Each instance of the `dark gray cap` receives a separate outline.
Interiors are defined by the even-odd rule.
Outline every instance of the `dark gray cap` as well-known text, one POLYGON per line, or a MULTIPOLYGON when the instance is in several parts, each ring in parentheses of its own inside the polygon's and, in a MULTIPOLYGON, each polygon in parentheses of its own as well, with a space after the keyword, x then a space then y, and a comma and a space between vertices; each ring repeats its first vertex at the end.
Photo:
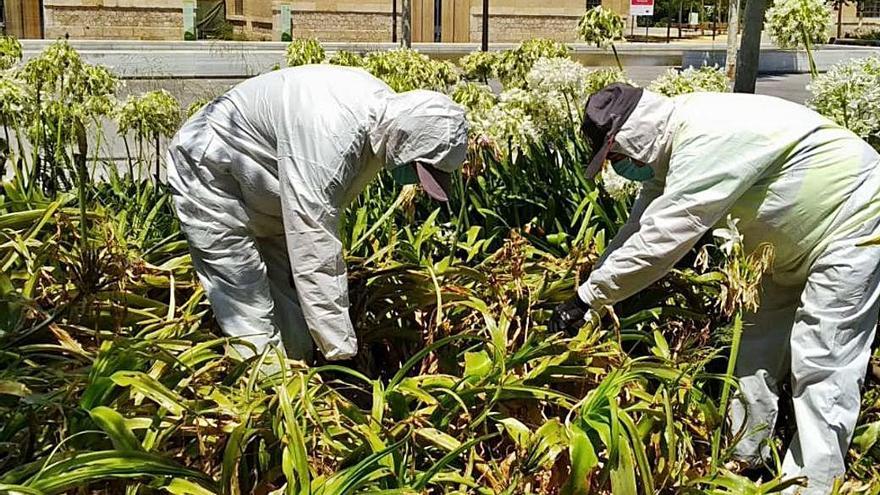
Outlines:
POLYGON ((592 179, 597 175, 606 159, 617 133, 635 109, 642 96, 643 90, 624 83, 613 83, 600 90, 589 97, 586 104, 585 114, 581 130, 590 143, 593 156, 587 168, 586 174, 587 178, 592 179))

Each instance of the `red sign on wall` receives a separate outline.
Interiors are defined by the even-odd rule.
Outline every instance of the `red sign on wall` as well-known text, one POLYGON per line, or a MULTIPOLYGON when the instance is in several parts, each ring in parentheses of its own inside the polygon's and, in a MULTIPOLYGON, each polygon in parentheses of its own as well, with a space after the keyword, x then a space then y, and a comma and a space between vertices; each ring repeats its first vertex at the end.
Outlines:
POLYGON ((654 4, 654 0, 630 0, 630 16, 649 16, 653 15, 654 4))

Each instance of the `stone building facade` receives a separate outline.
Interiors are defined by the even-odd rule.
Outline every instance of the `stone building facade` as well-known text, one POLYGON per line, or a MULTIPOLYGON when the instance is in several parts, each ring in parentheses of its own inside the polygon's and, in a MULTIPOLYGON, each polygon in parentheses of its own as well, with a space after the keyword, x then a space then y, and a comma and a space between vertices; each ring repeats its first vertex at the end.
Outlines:
POLYGON ((183 11, 181 0, 43 0, 44 12, 44 38, 52 39, 68 36, 74 39, 122 39, 171 40, 182 39, 183 11))
MULTIPOLYGON (((295 37, 313 37, 325 41, 390 42, 395 31, 400 36, 400 8, 403 0, 0 0, 3 28, 6 33, 25 38, 121 39, 184 40, 185 13, 184 2, 199 3, 212 2, 225 9, 220 18, 226 29, 224 36, 235 39, 280 40, 284 31, 295 37), (289 19, 289 26, 281 25, 289 19)), ((490 42, 517 42, 528 38, 543 37, 566 41, 576 41, 576 24, 586 8, 601 4, 628 18, 629 0, 490 0, 489 30, 490 42)), ((410 0, 412 7, 412 38, 414 42, 480 42, 482 26, 482 0, 410 0)), ((844 5, 840 18, 843 36, 856 30, 880 29, 880 0, 858 0, 844 5)), ((830 32, 836 36, 838 15, 836 10, 830 32)))

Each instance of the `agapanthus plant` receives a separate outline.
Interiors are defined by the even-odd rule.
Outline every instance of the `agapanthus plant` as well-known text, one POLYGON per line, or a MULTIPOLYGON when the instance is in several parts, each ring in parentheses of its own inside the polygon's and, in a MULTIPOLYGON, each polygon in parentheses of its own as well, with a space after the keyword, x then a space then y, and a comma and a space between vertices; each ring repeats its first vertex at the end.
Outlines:
POLYGON ((815 78, 818 74, 812 52, 812 44, 817 43, 823 43, 828 40, 827 27, 831 21, 831 14, 827 5, 821 0, 778 0, 766 13, 766 26, 772 39, 782 48, 793 49, 803 46, 806 50, 810 66, 811 73, 815 78))
POLYGON ((440 61, 434 60, 423 54, 411 49, 396 49, 387 51, 371 52, 365 57, 363 67, 372 74, 382 80, 394 90, 399 92, 417 89, 426 89, 444 91, 458 81, 459 77, 454 65, 447 61, 440 61))
MULTIPOLYGON (((180 104, 167 90, 158 90, 149 92, 141 96, 131 96, 119 110, 118 115, 118 132, 124 136, 131 131, 135 134, 138 144, 139 162, 143 163, 143 142, 151 139, 155 146, 155 179, 159 180, 160 155, 159 150, 159 141, 161 136, 170 137, 175 133, 180 123, 180 104)), ((129 171, 133 175, 133 166, 129 171)))
POLYGON ((524 41, 515 48, 502 52, 499 56, 499 60, 496 69, 498 77, 505 87, 523 87, 526 83, 526 76, 538 60, 542 58, 552 58, 569 57, 571 49, 568 45, 554 40, 537 38, 524 41))
POLYGON ((807 103, 810 107, 867 140, 876 148, 880 150, 880 57, 873 57, 836 64, 832 69, 813 80, 808 87, 812 94, 807 103))
POLYGON ((600 6, 596 6, 585 13, 582 17, 578 25, 579 35, 581 39, 590 44, 594 44, 598 47, 603 48, 612 48, 618 67, 622 68, 614 43, 616 41, 625 39, 623 34, 625 25, 623 18, 613 11, 600 6))

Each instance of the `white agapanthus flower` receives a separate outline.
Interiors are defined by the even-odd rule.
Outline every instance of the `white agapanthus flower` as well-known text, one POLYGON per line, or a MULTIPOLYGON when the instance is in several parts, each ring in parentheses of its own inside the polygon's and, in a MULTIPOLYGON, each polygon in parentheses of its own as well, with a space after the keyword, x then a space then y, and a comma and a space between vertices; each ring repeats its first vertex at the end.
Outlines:
POLYGON ((805 42, 814 43, 823 43, 828 40, 827 27, 831 21, 831 13, 829 8, 823 0, 776 0, 771 8, 766 11, 766 26, 772 39, 782 48, 796 48, 805 45, 805 42))
POLYGON ((583 93, 589 72, 583 65, 568 58, 557 57, 555 58, 540 58, 533 66, 526 77, 529 88, 536 91, 556 91, 567 92, 577 96, 583 93))
POLYGON ((499 96, 497 104, 482 111, 474 111, 469 114, 472 130, 475 134, 490 139, 498 145, 499 150, 506 153, 511 148, 523 149, 538 141, 541 135, 540 129, 533 119, 531 115, 537 105, 534 96, 531 92, 518 88, 514 88, 502 92, 499 96))
POLYGON ((601 177, 602 179, 602 184, 607 193, 614 199, 620 201, 624 201, 638 194, 641 189, 641 183, 629 180, 621 176, 614 171, 613 167, 609 166, 603 170, 601 177))
POLYGON ((808 87, 813 96, 807 101, 808 106, 865 139, 880 141, 880 57, 873 57, 836 64, 832 69, 813 80, 808 87))
POLYGON ((726 228, 722 228, 714 229, 712 233, 715 238, 722 242, 718 247, 728 258, 737 248, 741 249, 744 238, 737 228, 737 224, 739 223, 739 219, 728 215, 726 221, 726 228))

